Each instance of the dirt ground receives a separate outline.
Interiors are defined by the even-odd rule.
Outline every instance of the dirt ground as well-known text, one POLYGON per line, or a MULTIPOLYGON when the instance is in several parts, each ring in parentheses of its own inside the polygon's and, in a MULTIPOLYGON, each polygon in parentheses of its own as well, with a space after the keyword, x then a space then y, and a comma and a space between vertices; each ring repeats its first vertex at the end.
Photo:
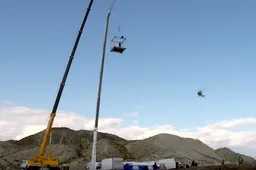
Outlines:
POLYGON ((217 166, 213 166, 197 167, 190 168, 188 169, 195 170, 256 170, 256 165, 249 164, 247 165, 231 165, 217 166))

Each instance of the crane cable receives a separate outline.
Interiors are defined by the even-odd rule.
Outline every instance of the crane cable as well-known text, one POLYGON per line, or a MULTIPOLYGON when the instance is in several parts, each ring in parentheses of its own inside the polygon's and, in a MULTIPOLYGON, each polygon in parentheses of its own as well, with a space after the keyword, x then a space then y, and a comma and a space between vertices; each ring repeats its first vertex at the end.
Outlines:
MULTIPOLYGON (((111 13, 113 9, 114 5, 117 0, 113 0, 109 9, 108 13, 111 13)), ((119 24, 118 29, 118 33, 120 33, 121 28, 119 24)))
POLYGON ((108 12, 111 13, 113 8, 116 1, 117 0, 113 0, 113 2, 112 2, 108 12))

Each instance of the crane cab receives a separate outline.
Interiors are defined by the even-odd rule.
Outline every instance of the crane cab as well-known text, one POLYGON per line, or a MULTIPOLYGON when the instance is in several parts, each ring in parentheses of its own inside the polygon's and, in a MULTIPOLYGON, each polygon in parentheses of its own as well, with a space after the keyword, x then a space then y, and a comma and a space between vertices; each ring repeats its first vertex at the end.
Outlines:
POLYGON ((121 54, 127 49, 124 47, 124 43, 126 40, 127 39, 123 36, 117 37, 119 36, 114 36, 112 40, 111 41, 112 43, 111 52, 121 53, 121 54))

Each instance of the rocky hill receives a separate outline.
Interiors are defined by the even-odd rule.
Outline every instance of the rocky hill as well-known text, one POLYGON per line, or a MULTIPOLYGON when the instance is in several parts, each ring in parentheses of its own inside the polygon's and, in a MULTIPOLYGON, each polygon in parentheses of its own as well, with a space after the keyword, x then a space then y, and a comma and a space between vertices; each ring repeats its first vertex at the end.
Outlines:
POLYGON ((229 160, 229 161, 234 163, 238 161, 239 156, 241 156, 243 159, 245 164, 246 163, 256 163, 256 160, 252 157, 248 156, 238 153, 235 152, 228 148, 224 147, 225 148, 220 148, 215 151, 216 153, 217 154, 224 158, 225 160, 229 160))
POLYGON ((156 160, 162 158, 174 157, 178 160, 185 163, 191 163, 192 160, 195 160, 201 163, 208 163, 213 164, 220 163, 222 158, 216 154, 214 150, 205 144, 198 140, 193 139, 189 138, 183 138, 178 136, 167 134, 160 134, 146 139, 133 142, 130 142, 126 147, 130 153, 138 159, 147 160, 156 160))
MULTIPOLYGON (((204 164, 219 164, 223 158, 229 161, 233 161, 235 158, 226 155, 225 150, 214 150, 205 144, 198 140, 189 138, 183 138, 178 136, 167 134, 160 134, 143 140, 129 141, 112 134, 102 133, 98 133, 97 154, 97 159, 100 160, 109 157, 123 157, 125 160, 130 161, 134 160, 138 161, 157 160, 161 158, 173 157, 184 163, 191 163, 192 159, 204 164)), ((77 169, 79 167, 85 167, 87 162, 89 162, 91 153, 91 142, 93 133, 90 131, 82 130, 76 131, 66 128, 54 128, 52 135, 52 155, 64 163, 70 163, 71 168, 77 169)), ((20 159, 30 159, 38 153, 44 132, 39 132, 39 133, 29 136, 18 141, 10 140, 11 141, 0 142, 0 170, 2 166, 7 166, 12 168, 18 165, 20 159)), ((248 159, 248 161, 256 161, 253 159, 248 159)))

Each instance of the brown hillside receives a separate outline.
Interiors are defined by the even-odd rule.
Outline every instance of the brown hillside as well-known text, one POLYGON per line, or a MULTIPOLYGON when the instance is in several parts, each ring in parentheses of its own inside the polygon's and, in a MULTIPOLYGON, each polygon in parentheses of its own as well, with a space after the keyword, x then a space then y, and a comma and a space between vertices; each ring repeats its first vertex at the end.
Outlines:
MULTIPOLYGON (((62 144, 67 145, 71 144, 74 145, 78 145, 88 141, 91 141, 93 136, 93 132, 91 131, 83 130, 75 131, 65 127, 63 128, 53 128, 52 135, 52 144, 62 144)), ((45 131, 42 131, 38 133, 24 138, 18 141, 14 141, 11 143, 18 145, 20 145, 25 146, 23 145, 30 146, 39 146, 41 143, 43 138, 44 132, 45 131)), ((105 139, 118 141, 123 142, 127 141, 126 140, 115 135, 104 133, 99 133, 98 136, 98 140, 105 139)))
POLYGON ((253 157, 248 156, 238 153, 235 152, 228 148, 224 147, 225 148, 220 148, 215 151, 218 154, 226 160, 228 160, 233 163, 237 163, 238 161, 239 156, 241 156, 243 159, 245 164, 246 163, 254 163, 255 165, 256 161, 253 157))
MULTIPOLYGON (((82 157, 84 163, 90 161, 91 151, 91 142, 93 135, 92 131, 81 130, 77 131, 72 130, 67 128, 53 128, 52 135, 52 145, 53 143, 52 154, 53 156, 58 158, 62 162, 70 162, 75 161, 82 157)), ((34 155, 38 153, 39 149, 44 133, 43 131, 38 133, 24 138, 18 141, 8 141, 0 143, 0 150, 0 154, 3 159, 9 160, 17 166, 20 159, 32 159, 34 155), (2 150, 1 148, 6 148, 2 150)), ((129 154, 124 146, 129 142, 124 139, 117 136, 106 133, 98 133, 98 139, 97 148, 100 152, 97 153, 97 158, 100 160, 111 155, 125 158, 129 160, 129 154)), ((9 164, 5 162, 1 164, 9 164)))
POLYGON ((157 159, 161 158, 174 157, 182 162, 191 163, 193 159, 202 163, 220 163, 222 158, 219 155, 215 154, 214 150, 205 144, 198 140, 193 139, 189 138, 182 138, 178 136, 167 134, 161 134, 142 140, 130 143, 127 146, 128 151, 136 157, 142 160, 148 160, 157 159))
MULTIPOLYGON (((187 138, 183 138, 178 136, 167 134, 161 134, 142 140, 132 141, 128 141, 115 135, 104 133, 98 133, 97 156, 98 161, 104 158, 111 157, 122 157, 126 160, 134 160, 138 161, 153 160, 170 157, 174 157, 182 163, 189 163, 193 160, 197 161, 203 164, 220 164, 221 160, 223 159, 221 155, 205 144, 198 140, 187 138)), ((53 128, 52 141, 53 145, 52 151, 52 155, 58 158, 61 162, 70 163, 71 166, 71 170, 80 167, 85 167, 87 162, 90 160, 92 143, 91 143, 93 135, 92 131, 80 130, 76 131, 66 128, 53 128)), ((31 159, 38 153, 44 132, 39 132, 39 133, 29 136, 18 141, 13 140, 0 143, 0 165, 11 167, 18 166, 19 160, 24 159, 31 159)))

